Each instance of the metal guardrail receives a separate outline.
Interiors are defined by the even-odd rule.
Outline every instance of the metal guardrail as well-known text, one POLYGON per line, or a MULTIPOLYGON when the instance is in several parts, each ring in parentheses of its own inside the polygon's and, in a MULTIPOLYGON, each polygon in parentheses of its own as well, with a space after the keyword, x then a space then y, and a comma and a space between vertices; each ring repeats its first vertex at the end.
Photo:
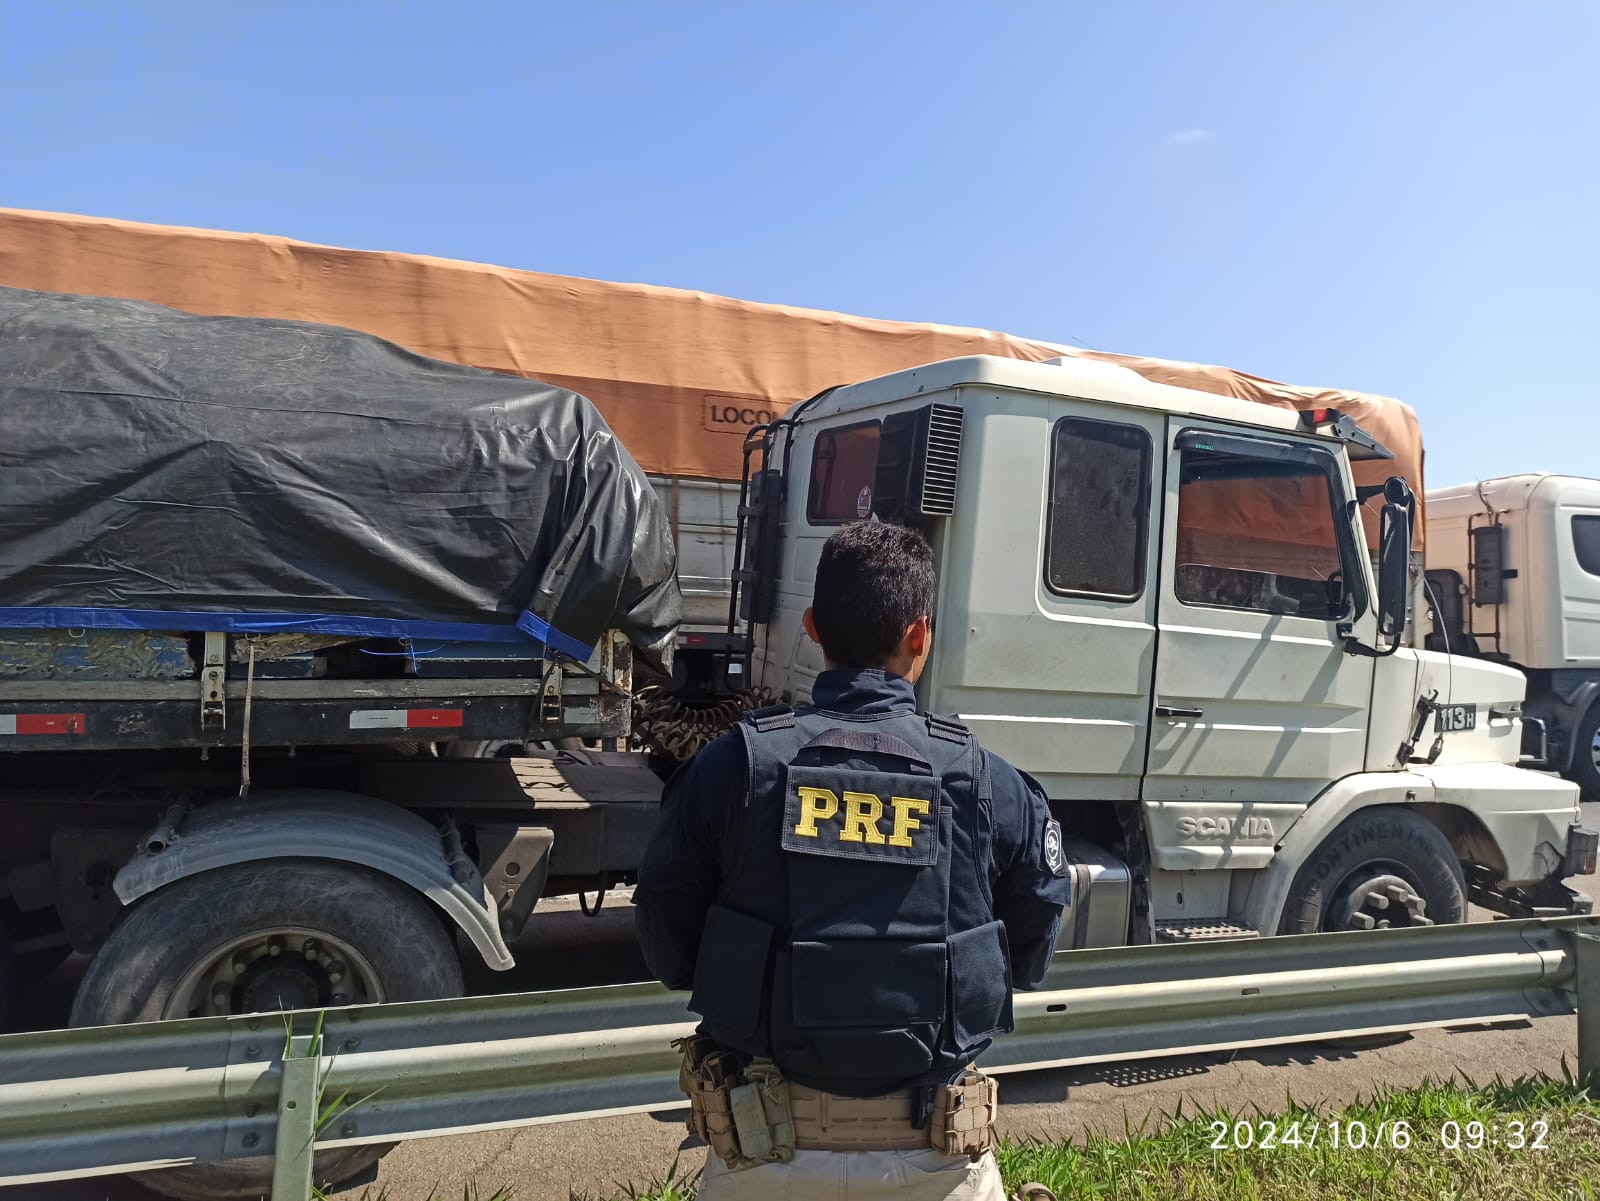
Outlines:
MULTIPOLYGON (((671 1040, 692 1028, 683 997, 650 984, 327 1010, 321 1016, 274 1014, 0 1036, 0 1186, 275 1153, 278 1198, 307 1196, 312 1148, 444 1135, 672 1107, 682 1103, 671 1040), (318 1099, 343 1095, 364 1101, 320 1122, 318 1099)), ((1437 1026, 1579 1012, 1579 1072, 1600 1072, 1600 917, 1573 917, 1385 931, 1064 952, 1057 956, 1041 991, 1016 996, 1016 1032, 997 1041, 982 1063, 991 1070, 1010 1071, 1437 1026)))

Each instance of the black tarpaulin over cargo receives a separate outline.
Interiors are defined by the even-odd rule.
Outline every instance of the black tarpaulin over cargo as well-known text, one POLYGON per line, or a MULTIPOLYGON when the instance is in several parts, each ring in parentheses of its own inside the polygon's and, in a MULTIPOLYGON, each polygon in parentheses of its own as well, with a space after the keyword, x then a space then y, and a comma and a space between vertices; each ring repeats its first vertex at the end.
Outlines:
POLYGON ((141 302, 0 288, 0 626, 192 629, 482 641, 528 638, 583 659, 608 627, 622 629, 653 665, 668 664, 680 608, 668 519, 640 468, 587 399, 558 387, 427 359, 356 331, 302 322, 197 316, 141 302))

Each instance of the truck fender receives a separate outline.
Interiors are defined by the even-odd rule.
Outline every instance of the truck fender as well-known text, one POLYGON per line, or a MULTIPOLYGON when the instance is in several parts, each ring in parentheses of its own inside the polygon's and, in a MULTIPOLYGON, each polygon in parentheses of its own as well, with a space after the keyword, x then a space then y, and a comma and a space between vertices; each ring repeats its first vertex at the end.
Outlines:
POLYGON ((1380 805, 1413 805, 1430 802, 1435 794, 1431 780, 1411 772, 1359 773, 1335 782, 1307 806, 1276 843, 1274 857, 1268 865, 1252 873, 1243 908, 1243 923, 1266 934, 1276 933, 1295 874, 1336 827, 1357 810, 1380 805))
POLYGON ((168 812, 157 827, 145 834, 135 855, 117 874, 112 885, 124 906, 188 876, 224 867, 271 858, 341 859, 388 875, 429 897, 468 936, 490 969, 509 970, 515 963, 501 933, 498 915, 476 867, 464 851, 452 825, 441 828, 410 811, 363 795, 321 790, 285 790, 191 808, 182 805, 168 812))

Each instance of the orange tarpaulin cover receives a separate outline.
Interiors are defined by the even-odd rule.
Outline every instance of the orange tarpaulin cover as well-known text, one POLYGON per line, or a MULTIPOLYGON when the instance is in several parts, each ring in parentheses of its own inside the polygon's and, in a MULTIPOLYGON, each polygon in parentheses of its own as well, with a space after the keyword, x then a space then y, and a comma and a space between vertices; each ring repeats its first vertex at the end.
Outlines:
POLYGON ((347 250, 270 237, 0 208, 0 283, 14 287, 143 299, 199 314, 279 317, 335 324, 369 332, 430 357, 531 377, 580 392, 592 400, 639 462, 649 471, 707 478, 738 478, 744 430, 823 389, 942 359, 982 353, 1037 361, 1069 353, 1122 364, 1153 380, 1292 409, 1331 406, 1349 413, 1397 455, 1394 463, 1356 464, 1357 480, 1376 483, 1400 473, 1422 492, 1422 446, 1415 414, 1408 406, 1381 396, 1294 387, 1216 367, 1088 351, 976 329, 869 319, 817 310, 748 302, 689 290, 589 280, 416 255, 347 250))

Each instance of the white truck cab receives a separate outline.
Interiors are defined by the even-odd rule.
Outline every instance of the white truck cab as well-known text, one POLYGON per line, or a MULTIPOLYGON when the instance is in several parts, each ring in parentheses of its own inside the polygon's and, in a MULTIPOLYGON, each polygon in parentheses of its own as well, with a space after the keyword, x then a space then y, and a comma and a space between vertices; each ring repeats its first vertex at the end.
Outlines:
POLYGON ((1560 880, 1593 868, 1596 837, 1578 827, 1578 792, 1567 782, 1519 768, 1523 676, 1508 667, 1406 646, 1410 491, 1396 479, 1383 497, 1358 494, 1349 461, 1388 453, 1335 410, 1303 414, 1150 382, 1123 367, 1074 358, 1035 363, 982 356, 940 362, 823 393, 754 435, 736 585, 751 640, 753 682, 803 704, 823 660, 801 627, 823 541, 842 523, 870 517, 913 524, 930 538, 940 568, 933 653, 918 690, 924 707, 959 716, 986 746, 1038 780, 1066 828, 1080 888, 1063 946, 1210 938, 1465 919, 1466 898, 1512 914, 1581 905, 1560 880), (1384 541, 1373 565, 1362 512, 1384 541))
POLYGON ((1583 788, 1587 798, 1600 800, 1600 480, 1543 473, 1527 473, 1432 491, 1427 494, 1428 582, 1432 620, 1431 646, 1514 666, 1528 675, 1527 718, 1546 739, 1549 763, 1583 788))

